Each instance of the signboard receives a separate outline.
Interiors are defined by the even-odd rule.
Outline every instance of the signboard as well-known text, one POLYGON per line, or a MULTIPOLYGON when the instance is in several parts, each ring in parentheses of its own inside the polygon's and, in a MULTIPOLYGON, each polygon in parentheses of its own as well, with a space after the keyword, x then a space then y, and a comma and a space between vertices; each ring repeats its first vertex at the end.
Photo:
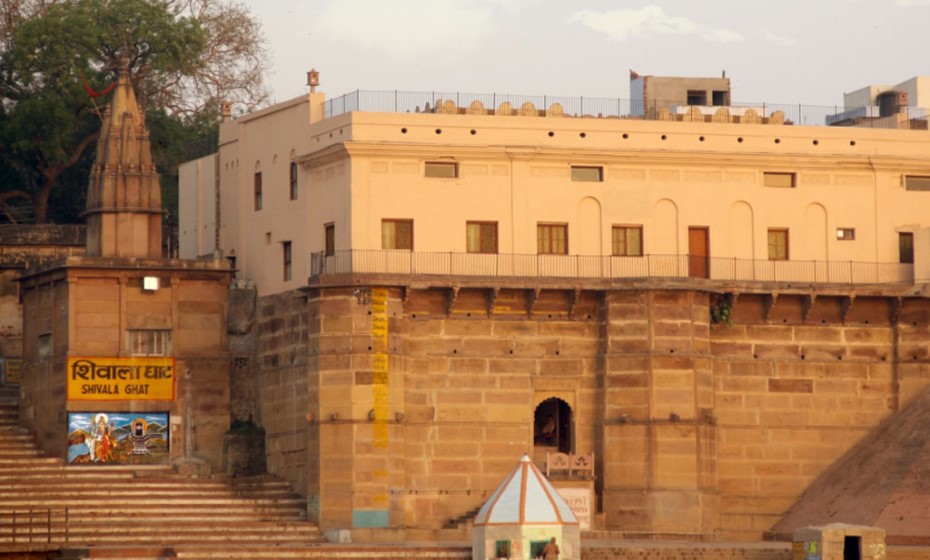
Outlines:
POLYGON ((73 465, 90 464, 167 464, 169 452, 169 416, 167 412, 156 413, 101 412, 73 412, 68 414, 68 462, 73 465))
POLYGON ((592 498, 592 491, 588 488, 555 487, 557 491, 571 509, 578 521, 581 530, 590 530, 591 526, 592 498))
POLYGON ((20 384, 20 372, 21 374, 23 360, 20 358, 6 358, 2 360, 3 380, 4 384, 20 384))
POLYGON ((122 400, 173 400, 175 396, 175 358, 161 357, 87 358, 71 356, 68 360, 67 375, 67 400, 115 401, 122 400))

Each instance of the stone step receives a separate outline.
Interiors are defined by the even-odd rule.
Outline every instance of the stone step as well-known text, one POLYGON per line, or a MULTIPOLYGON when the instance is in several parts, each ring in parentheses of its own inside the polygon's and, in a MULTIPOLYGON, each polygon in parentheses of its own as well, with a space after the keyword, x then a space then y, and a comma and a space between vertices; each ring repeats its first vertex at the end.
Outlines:
MULTIPOLYGON (((113 478, 94 476, 88 474, 84 480, 76 481, 45 477, 40 477, 43 482, 42 492, 48 494, 65 495, 88 492, 93 493, 118 491, 135 493, 160 492, 187 492, 198 493, 211 492, 229 496, 256 495, 282 497, 296 497, 290 489, 277 486, 268 487, 260 486, 249 488, 232 487, 221 482, 205 481, 184 482, 180 480, 151 481, 147 479, 135 479, 132 484, 115 489, 108 483, 113 478)), ((37 490, 31 488, 24 488, 20 480, 10 480, 0 476, 0 493, 7 492, 33 493, 37 490)))
POLYGON ((371 559, 424 560, 470 560, 472 556, 471 546, 464 543, 457 546, 421 546, 409 545, 387 546, 353 545, 334 545, 324 544, 299 547, 285 545, 277 547, 258 547, 246 545, 232 546, 216 546, 204 547, 184 546, 173 548, 178 560, 261 559, 316 559, 335 560, 341 558, 363 560, 371 559))
POLYGON ((167 542, 173 545, 190 544, 260 544, 264 543, 301 544, 319 543, 323 539, 318 531, 285 531, 277 529, 263 531, 254 529, 237 528, 227 531, 219 530, 222 524, 215 527, 197 527, 187 530, 167 527, 145 532, 124 528, 117 531, 112 526, 102 527, 95 531, 77 530, 27 533, 22 531, 15 535, 7 534, 0 534, 0 548, 28 542, 44 542, 59 546, 82 546, 117 545, 163 545, 167 542))

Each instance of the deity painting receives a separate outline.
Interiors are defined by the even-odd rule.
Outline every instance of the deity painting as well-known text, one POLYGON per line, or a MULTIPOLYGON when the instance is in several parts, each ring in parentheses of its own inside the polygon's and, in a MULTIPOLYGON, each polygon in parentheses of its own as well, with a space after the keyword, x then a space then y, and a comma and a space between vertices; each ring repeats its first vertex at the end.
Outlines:
POLYGON ((90 464, 164 464, 168 463, 169 435, 168 413, 83 412, 69 414, 68 462, 73 465, 90 464))

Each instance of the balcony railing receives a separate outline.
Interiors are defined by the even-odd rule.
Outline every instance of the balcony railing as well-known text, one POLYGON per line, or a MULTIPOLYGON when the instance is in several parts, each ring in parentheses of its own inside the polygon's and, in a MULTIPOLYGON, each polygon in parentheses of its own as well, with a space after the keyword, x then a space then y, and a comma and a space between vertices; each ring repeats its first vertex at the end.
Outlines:
POLYGON ((449 253, 399 251, 395 250, 343 250, 331 255, 316 253, 311 255, 311 275, 316 276, 343 274, 375 274, 509 278, 582 279, 648 278, 667 279, 694 277, 720 281, 804 283, 855 285, 878 284, 912 284, 914 280, 913 264, 842 261, 762 260, 684 255, 604 256, 570 255, 449 253))
POLYGON ((571 96, 504 94, 495 93, 374 91, 357 90, 329 100, 325 101, 325 116, 330 117, 353 111, 412 113, 503 114, 530 116, 543 116, 555 114, 573 117, 583 117, 772 124, 790 124, 808 126, 852 126, 882 128, 928 129, 928 115, 924 108, 904 106, 900 108, 901 114, 881 115, 878 106, 851 108, 844 107, 762 102, 736 102, 723 106, 689 106, 681 101, 641 100, 571 96))

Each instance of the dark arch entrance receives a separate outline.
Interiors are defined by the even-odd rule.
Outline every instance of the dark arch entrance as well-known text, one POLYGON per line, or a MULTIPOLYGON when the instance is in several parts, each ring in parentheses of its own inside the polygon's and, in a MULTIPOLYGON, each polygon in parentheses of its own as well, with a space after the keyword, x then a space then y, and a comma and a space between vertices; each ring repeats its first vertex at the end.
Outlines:
POLYGON ((537 407, 534 414, 534 446, 538 448, 549 448, 555 451, 566 453, 572 453, 574 444, 573 439, 573 414, 571 408, 565 401, 554 397, 542 401, 537 407))

